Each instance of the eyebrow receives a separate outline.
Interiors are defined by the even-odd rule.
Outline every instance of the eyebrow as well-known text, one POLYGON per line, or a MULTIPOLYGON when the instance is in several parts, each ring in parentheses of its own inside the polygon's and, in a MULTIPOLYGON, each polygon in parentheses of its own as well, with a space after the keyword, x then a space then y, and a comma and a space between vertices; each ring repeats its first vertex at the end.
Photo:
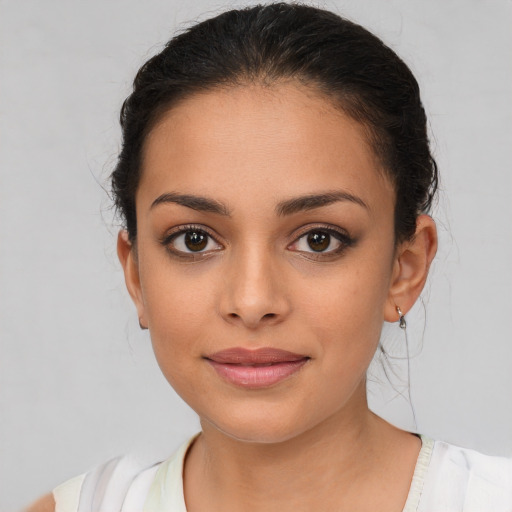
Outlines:
POLYGON ((370 209, 367 204, 359 197, 344 191, 332 191, 323 193, 307 195, 287 200, 279 203, 276 208, 278 215, 282 216, 286 216, 297 213, 301 211, 305 211, 325 206, 338 202, 348 201, 359 205, 368 210, 370 209))
POLYGON ((231 213, 227 206, 213 199, 205 197, 187 194, 169 193, 165 193, 154 200, 150 208, 151 209, 161 204, 172 203, 187 207, 197 211, 213 213, 225 216, 230 216, 231 213))
MULTIPOLYGON (((332 204, 336 202, 348 201, 359 205, 368 210, 368 205, 359 197, 344 191, 331 191, 329 192, 301 196, 280 202, 276 207, 276 211, 279 216, 288 216, 303 211, 314 209, 332 204)), ((216 200, 202 196, 174 193, 164 193, 154 200, 150 208, 151 209, 161 204, 173 203, 193 209, 197 211, 213 213, 225 216, 231 216, 231 212, 226 205, 216 200)))

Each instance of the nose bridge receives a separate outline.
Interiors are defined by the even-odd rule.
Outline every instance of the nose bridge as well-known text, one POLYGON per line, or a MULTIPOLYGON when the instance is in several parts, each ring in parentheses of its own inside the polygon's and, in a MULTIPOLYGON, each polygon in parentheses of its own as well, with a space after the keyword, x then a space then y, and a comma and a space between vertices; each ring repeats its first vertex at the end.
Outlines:
POLYGON ((286 297, 282 274, 279 263, 271 248, 263 242, 252 241, 248 243, 244 243, 232 251, 226 282, 226 294, 223 309, 223 315, 230 321, 243 322, 248 328, 255 328, 262 324, 274 323, 283 319, 289 309, 289 303, 286 297))

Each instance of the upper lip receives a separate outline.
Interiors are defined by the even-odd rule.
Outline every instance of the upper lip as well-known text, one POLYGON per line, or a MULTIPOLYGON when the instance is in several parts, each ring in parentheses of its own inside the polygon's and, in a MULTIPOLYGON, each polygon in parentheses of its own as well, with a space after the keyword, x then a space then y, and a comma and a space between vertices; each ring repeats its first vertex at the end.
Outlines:
POLYGON ((262 364, 297 361, 310 358, 308 356, 270 347, 266 347, 254 349, 249 349, 241 347, 236 347, 223 350, 206 356, 206 358, 218 363, 231 364, 262 364))

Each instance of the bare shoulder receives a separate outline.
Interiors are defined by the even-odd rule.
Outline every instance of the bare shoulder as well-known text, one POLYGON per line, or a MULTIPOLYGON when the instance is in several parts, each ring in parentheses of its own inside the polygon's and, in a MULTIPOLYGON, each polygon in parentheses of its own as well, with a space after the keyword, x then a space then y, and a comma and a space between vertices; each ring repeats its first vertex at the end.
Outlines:
POLYGON ((39 499, 23 511, 26 512, 55 512, 55 502, 52 492, 39 499))

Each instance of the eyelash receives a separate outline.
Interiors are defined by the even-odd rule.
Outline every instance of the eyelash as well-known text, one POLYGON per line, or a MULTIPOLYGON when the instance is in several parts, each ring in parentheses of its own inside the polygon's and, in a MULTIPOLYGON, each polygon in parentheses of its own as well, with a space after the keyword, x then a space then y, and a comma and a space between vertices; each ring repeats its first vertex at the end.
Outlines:
POLYGON ((189 261, 195 261, 202 259, 221 249, 217 249, 206 251, 189 252, 185 251, 182 251, 172 247, 172 243, 176 241, 177 238, 189 232, 193 232, 205 234, 208 238, 207 245, 211 239, 219 246, 224 247, 217 240, 215 236, 211 233, 209 229, 201 225, 188 224, 190 225, 182 225, 178 226, 164 236, 159 242, 172 254, 170 255, 189 261))
MULTIPOLYGON (((172 256, 189 261, 198 261, 207 257, 220 250, 224 247, 209 229, 202 225, 188 224, 190 225, 181 225, 173 228, 171 232, 166 233, 160 242, 172 256), (184 235, 188 232, 193 232, 203 234, 208 236, 207 247, 211 240, 220 248, 214 249, 188 252, 177 249, 171 245, 180 237, 184 235)), ((311 251, 295 250, 303 257, 314 261, 331 260, 341 255, 347 249, 354 245, 356 241, 345 231, 330 225, 321 224, 305 227, 295 238, 293 242, 286 247, 289 248, 299 243, 301 239, 315 232, 321 233, 325 233, 339 242, 340 247, 326 251, 320 251, 316 252, 312 249, 311 251)), ((332 241, 331 239, 328 244, 331 245, 332 241)))
MULTIPOLYGON (((320 225, 308 226, 295 238, 295 241, 287 247, 298 244, 300 240, 315 232, 324 233, 339 242, 339 247, 326 251, 321 251, 315 252, 314 250, 308 251, 297 251, 305 258, 315 261, 326 261, 333 260, 342 255, 345 251, 356 243, 356 240, 349 235, 345 230, 325 224, 318 224, 320 225)), ((332 242, 332 239, 329 243, 329 246, 332 242)))

